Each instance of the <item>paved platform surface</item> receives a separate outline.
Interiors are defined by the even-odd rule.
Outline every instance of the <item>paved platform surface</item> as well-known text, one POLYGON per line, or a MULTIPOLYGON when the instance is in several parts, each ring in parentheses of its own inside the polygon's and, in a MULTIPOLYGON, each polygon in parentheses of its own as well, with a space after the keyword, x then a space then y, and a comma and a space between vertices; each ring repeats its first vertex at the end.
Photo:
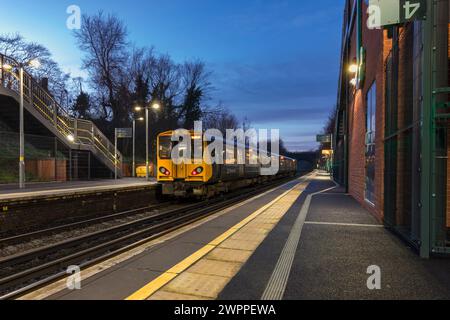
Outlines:
POLYGON ((81 299, 146 300, 202 300, 211 299, 234 300, 284 299, 288 300, 341 299, 450 299, 450 260, 422 260, 403 242, 387 230, 354 200, 323 175, 316 175, 289 183, 277 189, 228 209, 175 234, 151 243, 130 253, 83 271, 82 289, 74 291, 64 290, 65 280, 23 298, 26 299, 76 300, 81 299), (367 285, 369 277, 368 270, 370 266, 380 267, 381 290, 370 290, 367 285))
MULTIPOLYGON (((190 259, 200 250, 228 232, 239 223, 245 226, 245 222, 251 215, 272 202, 299 184, 301 181, 294 181, 264 194, 243 202, 210 217, 171 236, 150 243, 141 248, 137 248, 135 253, 125 254, 88 270, 83 270, 82 290, 72 291, 65 289, 65 280, 27 296, 23 299, 77 300, 82 299, 92 300, 97 299, 106 299, 119 300, 126 299, 171 270, 186 259, 190 259)), ((243 239, 241 243, 233 243, 237 245, 245 245, 245 241, 251 246, 257 247, 259 243, 254 243, 255 239, 243 239)), ((250 248, 243 250, 242 260, 248 258, 254 249, 250 248)), ((275 225, 275 221, 266 221, 271 229, 275 225)), ((141 299, 151 298, 152 293, 141 297, 141 299)), ((214 296, 207 296, 202 298, 211 300, 214 296)), ((213 293, 217 296, 223 287, 213 293)), ((203 299, 192 293, 195 299, 203 299)), ((234 273, 239 270, 227 270, 234 273)), ((222 240, 229 239, 225 236, 222 240)), ((271 216, 266 219, 272 220, 271 216)), ((225 286, 225 281, 221 284, 225 286)))
MULTIPOLYGON (((313 197, 303 226, 299 243, 292 261, 287 284, 282 294, 282 300, 328 300, 427 299, 450 299, 450 260, 423 260, 402 241, 379 224, 377 220, 364 209, 351 197, 338 188, 329 192, 313 197), (381 273, 381 290, 369 290, 367 282, 370 276, 367 272, 369 266, 379 266, 381 273)), ((261 299, 266 291, 269 282, 272 278, 281 254, 304 201, 300 200, 289 212, 220 295, 218 299, 261 299)), ((320 179, 311 183, 306 193, 310 194, 333 186, 332 182, 320 179)))
POLYGON ((124 178, 117 180, 96 180, 88 181, 66 182, 40 183, 31 183, 27 184, 25 189, 19 189, 16 184, 10 185, 0 185, 0 200, 31 198, 35 197, 53 195, 60 195, 81 192, 90 192, 110 190, 138 187, 148 186, 156 184, 156 178, 148 182, 144 179, 134 178, 124 178))

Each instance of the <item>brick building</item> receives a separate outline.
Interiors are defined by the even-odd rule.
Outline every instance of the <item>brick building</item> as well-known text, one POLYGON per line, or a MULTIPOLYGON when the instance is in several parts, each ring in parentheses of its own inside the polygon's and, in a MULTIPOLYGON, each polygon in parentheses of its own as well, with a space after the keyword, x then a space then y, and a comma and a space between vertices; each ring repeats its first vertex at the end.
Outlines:
POLYGON ((371 29, 367 27, 369 0, 347 0, 345 6, 340 76, 336 116, 334 179, 347 187, 349 193, 374 215, 418 249, 423 257, 436 253, 450 254, 450 168, 448 155, 450 136, 449 128, 450 100, 450 41, 449 0, 428 1, 427 19, 388 27, 381 29, 371 29))

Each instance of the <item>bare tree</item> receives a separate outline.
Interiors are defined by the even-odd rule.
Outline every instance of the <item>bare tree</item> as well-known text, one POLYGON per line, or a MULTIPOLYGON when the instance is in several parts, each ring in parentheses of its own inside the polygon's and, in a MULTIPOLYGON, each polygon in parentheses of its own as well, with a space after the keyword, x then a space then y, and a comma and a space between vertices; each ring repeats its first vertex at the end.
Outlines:
POLYGON ((180 67, 181 71, 181 78, 183 90, 183 100, 181 108, 181 115, 184 119, 183 128, 192 129, 195 121, 197 121, 201 119, 203 111, 203 107, 202 105, 207 98, 208 94, 212 87, 210 80, 211 72, 207 71, 205 63, 199 60, 187 61, 180 67))
POLYGON ((103 109, 103 117, 111 117, 113 122, 114 126, 119 126, 125 117, 120 107, 120 102, 118 98, 119 92, 123 90, 124 83, 123 78, 127 71, 125 70, 127 63, 127 31, 122 21, 113 15, 106 15, 101 12, 92 16, 83 16, 82 28, 78 31, 75 34, 79 48, 86 53, 82 64, 88 71, 90 76, 91 84, 96 90, 98 95, 98 99, 103 109))
POLYGON ((155 59, 150 69, 149 80, 150 93, 152 100, 158 101, 162 105, 162 109, 159 114, 160 131, 176 129, 178 126, 178 120, 180 116, 177 104, 177 100, 181 92, 181 87, 180 66, 173 62, 169 55, 165 54, 155 59))
POLYGON ((216 108, 204 112, 203 122, 205 129, 217 129, 221 131, 221 132, 225 134, 227 129, 231 129, 235 130, 239 128, 239 122, 236 116, 230 112, 230 110, 220 104, 216 108))
POLYGON ((336 111, 335 107, 330 113, 328 117, 327 121, 323 129, 323 133, 326 134, 334 134, 336 122, 336 114, 335 109, 336 111))
POLYGON ((49 80, 49 91, 61 105, 68 107, 67 102, 68 91, 67 84, 70 78, 69 74, 63 72, 57 63, 52 58, 50 51, 42 45, 32 42, 28 42, 19 34, 4 34, 0 36, 0 52, 5 55, 13 58, 19 63, 23 65, 27 72, 29 72, 38 82, 45 77, 49 80), (27 63, 36 58, 40 63, 40 67, 36 69, 30 68, 27 63))

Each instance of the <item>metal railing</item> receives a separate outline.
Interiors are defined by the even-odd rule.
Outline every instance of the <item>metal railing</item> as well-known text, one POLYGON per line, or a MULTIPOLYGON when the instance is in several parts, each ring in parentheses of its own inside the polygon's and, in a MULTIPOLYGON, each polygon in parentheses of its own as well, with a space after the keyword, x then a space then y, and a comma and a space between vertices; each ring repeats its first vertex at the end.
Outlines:
MULTIPOLYGON (((110 141, 97 127, 92 121, 78 119, 70 115, 54 98, 51 94, 35 81, 31 75, 25 69, 23 82, 24 88, 24 102, 36 111, 59 133, 67 139, 72 144, 86 147, 103 162, 108 167, 112 169, 116 166, 121 173, 122 154, 118 151, 117 160, 115 154, 115 147, 110 141)), ((18 62, 11 58, 0 54, 0 85, 6 89, 11 90, 20 96, 20 81, 19 74, 20 66, 18 62)))

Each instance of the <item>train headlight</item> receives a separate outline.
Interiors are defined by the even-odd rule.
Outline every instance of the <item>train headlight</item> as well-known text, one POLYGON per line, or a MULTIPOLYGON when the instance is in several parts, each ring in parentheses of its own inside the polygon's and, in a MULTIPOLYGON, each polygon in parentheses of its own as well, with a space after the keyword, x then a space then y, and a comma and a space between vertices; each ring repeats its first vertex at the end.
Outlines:
POLYGON ((204 170, 203 167, 199 167, 197 168, 193 171, 192 171, 191 175, 196 176, 202 174, 204 170))
POLYGON ((159 170, 160 173, 164 175, 168 176, 170 175, 170 171, 167 169, 163 167, 160 167, 159 170))

